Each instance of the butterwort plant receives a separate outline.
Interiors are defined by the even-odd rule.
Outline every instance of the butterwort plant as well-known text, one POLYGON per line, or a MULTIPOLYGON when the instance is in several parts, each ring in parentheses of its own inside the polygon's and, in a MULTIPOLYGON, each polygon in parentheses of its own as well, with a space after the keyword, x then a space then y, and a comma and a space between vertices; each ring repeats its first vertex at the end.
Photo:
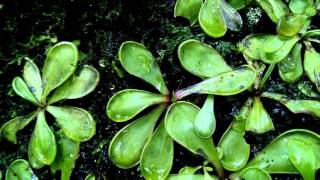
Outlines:
POLYGON ((205 157, 214 167, 219 176, 223 177, 223 170, 217 149, 214 145, 211 137, 215 127, 215 119, 213 109, 213 95, 232 95, 240 93, 246 90, 252 86, 256 78, 256 73, 253 67, 246 65, 234 69, 227 65, 222 57, 215 49, 196 40, 188 40, 180 45, 178 54, 183 67, 203 79, 201 82, 186 88, 173 92, 169 91, 162 76, 160 69, 155 59, 145 46, 139 43, 131 41, 124 42, 121 46, 118 54, 120 62, 124 69, 130 74, 142 79, 155 87, 160 93, 152 93, 147 91, 135 89, 128 89, 120 91, 111 97, 107 104, 106 111, 109 118, 116 122, 124 122, 134 118, 143 111, 153 105, 157 105, 154 109, 145 115, 141 115, 132 122, 120 130, 114 137, 110 143, 108 155, 111 160, 116 166, 125 169, 130 168, 140 163, 140 168, 143 175, 146 179, 163 179, 169 175, 173 162, 173 140, 194 153, 205 157), (191 103, 183 101, 178 101, 191 94, 207 94, 208 97, 202 109, 191 103), (193 122, 198 115, 200 120, 204 117, 206 122, 210 127, 205 127, 199 122, 193 122), (159 124, 158 128, 154 131, 155 126, 162 113, 165 114, 159 124), (201 62, 204 57, 208 58, 207 64, 201 62), (190 52, 196 52, 193 54, 187 54, 190 52))
POLYGON ((70 42, 60 42, 48 49, 41 75, 39 68, 32 60, 27 60, 23 69, 23 76, 14 78, 12 82, 13 89, 19 96, 35 105, 37 107, 35 111, 27 115, 17 117, 5 123, 0 130, 0 137, 16 144, 17 142, 16 134, 34 120, 36 119, 35 127, 30 140, 28 150, 28 156, 31 167, 38 169, 46 165, 51 165, 51 171, 62 170, 62 179, 69 179, 79 154, 80 143, 90 140, 95 133, 96 125, 92 115, 86 110, 79 107, 54 105, 60 101, 70 99, 77 99, 87 95, 94 90, 97 85, 100 78, 97 70, 93 66, 86 65, 81 69, 79 73, 76 73, 76 69, 79 58, 79 53, 76 45, 70 42), (52 115, 59 126, 60 131, 54 132, 47 122, 47 112, 52 115))

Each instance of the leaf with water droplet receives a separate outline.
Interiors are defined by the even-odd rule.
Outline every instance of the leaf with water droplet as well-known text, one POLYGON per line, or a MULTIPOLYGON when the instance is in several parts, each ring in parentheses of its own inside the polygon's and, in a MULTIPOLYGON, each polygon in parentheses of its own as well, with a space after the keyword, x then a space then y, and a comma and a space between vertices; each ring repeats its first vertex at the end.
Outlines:
POLYGON ((22 159, 18 159, 11 163, 6 172, 5 179, 6 180, 38 180, 38 178, 31 168, 29 164, 26 160, 22 159))
POLYGON ((47 110, 50 114, 54 116, 56 121, 57 121, 65 135, 69 138, 73 140, 78 142, 82 142, 90 140, 95 134, 96 130, 96 124, 91 114, 87 111, 81 108, 74 107, 70 106, 65 106, 61 107, 55 106, 47 106, 47 110))
POLYGON ((194 120, 199 112, 200 109, 197 106, 187 102, 180 101, 172 104, 169 108, 166 114, 165 123, 166 129, 168 134, 177 142, 181 145, 186 148, 190 151, 196 154, 201 155, 213 164, 216 170, 220 176, 223 176, 223 171, 220 159, 217 151, 213 143, 211 138, 202 138, 197 135, 194 130, 194 120))
POLYGON ((32 60, 28 59, 25 64, 23 72, 23 78, 29 88, 40 103, 41 100, 42 93, 43 91, 42 80, 39 68, 37 66, 32 60))
POLYGON ((220 0, 205 0, 204 4, 203 5, 200 10, 198 20, 201 27, 206 34, 214 38, 218 38, 224 36, 227 31, 227 25, 224 18, 222 10, 220 4, 220 0))
POLYGON ((220 0, 220 7, 222 11, 223 16, 228 29, 232 30, 233 31, 240 31, 242 27, 243 23, 242 19, 239 13, 231 6, 224 0, 220 0))
POLYGON ((123 67, 128 73, 141 79, 145 81, 154 86, 157 90, 161 92, 162 94, 166 95, 170 94, 163 79, 162 74, 158 65, 153 56, 147 48, 141 44, 136 42, 130 41, 125 41, 121 46, 118 53, 120 62, 123 67))
POLYGON ((12 85, 14 92, 24 99, 27 100, 35 105, 40 106, 41 106, 40 102, 38 101, 34 95, 30 90, 28 86, 25 81, 21 78, 19 77, 15 77, 12 82, 12 85))
POLYGON ((199 83, 180 90, 175 93, 177 99, 181 99, 191 94, 204 94, 221 95, 225 96, 238 94, 246 90, 252 86, 255 81, 257 77, 257 75, 255 69, 251 66, 247 65, 243 65, 232 71, 226 72, 227 73, 222 73, 218 75, 205 80, 199 83))
POLYGON ((263 105, 260 100, 260 97, 258 96, 257 95, 254 99, 252 108, 251 109, 249 112, 247 121, 246 126, 246 130, 260 134, 273 130, 274 130, 274 126, 271 118, 268 113, 263 106, 263 105))
POLYGON ((55 102, 59 101, 63 99, 77 99, 85 96, 93 91, 96 87, 99 81, 100 77, 99 73, 94 67, 86 65, 81 71, 79 75, 73 75, 66 81, 54 91, 54 93, 49 99, 48 103, 51 104, 55 102))
POLYGON ((69 180, 71 176, 73 170, 75 166, 76 160, 78 159, 80 150, 80 143, 72 140, 66 137, 62 132, 63 131, 59 131, 57 134, 57 157, 56 157, 54 162, 50 165, 51 171, 54 173, 59 170, 61 170, 61 180, 69 180))
POLYGON ((261 53, 262 61, 266 63, 279 62, 288 56, 294 46, 300 39, 301 38, 297 36, 289 37, 284 37, 279 35, 275 35, 268 38, 265 43, 263 49, 261 53))
POLYGON ((195 24, 198 18, 198 16, 200 9, 203 4, 203 0, 177 0, 174 10, 174 17, 180 16, 185 18, 188 19, 191 25, 191 26, 195 24))
POLYGON ((320 53, 319 53, 312 47, 308 48, 306 48, 304 56, 304 68, 305 72, 308 77, 316 86, 319 92, 320 92, 320 78, 319 80, 320 72, 320 53))
MULTIPOLYGON (((311 131, 303 129, 292 129, 294 130, 287 131, 278 136, 248 163, 246 165, 243 169, 232 174, 231 173, 231 177, 234 177, 240 174, 248 168, 251 167, 261 169, 271 174, 295 174, 299 172, 290 159, 290 151, 294 150, 296 149, 291 149, 290 140, 299 141, 302 143, 308 144, 308 149, 306 153, 310 154, 308 153, 311 151, 315 153, 320 149, 320 136, 317 134, 311 131)), ((320 163, 320 156, 315 156, 316 165, 320 163)), ((304 161, 303 163, 309 164, 304 161)), ((303 155, 304 151, 301 155, 303 155)))
POLYGON ((132 89, 127 89, 119 92, 112 96, 108 102, 106 109, 107 114, 110 119, 116 122, 123 122, 129 120, 148 107, 152 105, 159 104, 163 102, 167 102, 168 101, 167 97, 162 95, 151 93, 147 91, 132 89))
POLYGON ((283 81, 288 82, 294 82, 298 80, 303 74, 303 68, 301 54, 302 47, 301 43, 297 43, 291 51, 288 56, 278 63, 277 62, 278 67, 278 71, 280 76, 283 81))
MULTIPOLYGON (((311 145, 306 142, 302 141, 298 139, 290 139, 288 142, 288 150, 289 158, 292 164, 293 164, 303 177, 304 180, 314 180, 317 167, 317 161, 316 163, 317 158, 315 154, 314 149, 312 149, 311 145)), ((318 150, 315 151, 318 152, 318 150)))
POLYGON ((294 36, 298 34, 303 27, 305 23, 305 19, 303 16, 294 14, 286 14, 280 18, 277 24, 277 33, 284 36, 294 36))
POLYGON ((292 100, 287 97, 284 95, 275 93, 265 92, 260 95, 263 97, 269 98, 278 101, 288 108, 291 112, 296 113, 303 113, 312 115, 318 117, 320 117, 320 102, 317 100, 292 100))
MULTIPOLYGON (((54 160, 56 156, 56 152, 57 150, 55 137, 51 129, 48 125, 45 118, 45 112, 41 110, 38 114, 37 121, 29 143, 29 147, 28 151, 30 151, 29 155, 30 154, 32 154, 36 161, 46 165, 50 165, 54 160)), ((33 165, 32 162, 31 165, 33 165)))
POLYGON ((45 102, 48 95, 52 90, 58 87, 64 82, 72 75, 76 68, 77 63, 79 58, 79 55, 77 47, 72 43, 63 41, 58 43, 52 47, 48 50, 47 57, 44 64, 43 70, 43 83, 45 88, 44 89, 41 102, 45 102))
POLYGON ((20 116, 13 119, 5 123, 0 129, 0 139, 5 138, 9 141, 15 144, 17 144, 17 140, 16 135, 18 131, 23 129, 26 126, 33 120, 34 120, 38 113, 34 112, 30 114, 25 116, 20 116))
POLYGON ((227 65, 222 56, 214 48, 199 41, 191 39, 191 40, 184 41, 184 42, 179 45, 178 51, 178 55, 180 62, 184 69, 185 69, 189 72, 197 76, 204 78, 212 77, 219 74, 225 72, 230 71, 233 69, 231 67, 227 65))
POLYGON ((285 3, 284 3, 280 0, 257 0, 256 2, 259 4, 269 17, 274 23, 278 23, 278 21, 281 17, 289 12, 289 10, 285 3))
POLYGON ((142 151, 145 145, 148 140, 152 135, 154 127, 158 119, 165 108, 165 106, 161 105, 154 110, 147 114, 135 120, 131 123, 127 125, 123 128, 115 135, 110 143, 108 151, 108 155, 113 164, 120 168, 124 169, 128 169, 138 164, 140 160, 142 151))
POLYGON ((216 121, 214 111, 214 96, 210 95, 206 98, 206 100, 202 108, 201 108, 194 121, 194 129, 197 135, 204 138, 208 138, 208 137, 212 136, 216 128, 216 121))
POLYGON ((167 177, 171 170, 173 163, 174 150, 172 138, 167 134, 164 123, 164 120, 163 120, 150 139, 146 144, 142 152, 140 164, 140 168, 143 175, 145 179, 164 179, 167 177))

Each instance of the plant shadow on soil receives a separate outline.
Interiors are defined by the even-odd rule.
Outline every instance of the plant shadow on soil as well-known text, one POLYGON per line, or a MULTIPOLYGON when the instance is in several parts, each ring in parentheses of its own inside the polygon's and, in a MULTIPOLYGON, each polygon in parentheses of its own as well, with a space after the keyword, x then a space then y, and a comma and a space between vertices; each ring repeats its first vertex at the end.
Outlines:
MULTIPOLYGON (((261 10, 254 5, 241 11, 245 26, 241 32, 228 32, 223 38, 216 40, 205 36, 197 25, 190 28, 187 21, 181 18, 173 18, 173 11, 175 0, 138 0, 134 1, 126 0, 91 0, 85 1, 63 0, 45 2, 37 0, 28 2, 21 0, 14 1, 6 0, 0 4, 0 125, 17 116, 28 114, 35 108, 14 94, 11 85, 12 79, 16 76, 20 76, 25 57, 31 58, 41 67, 45 58, 45 50, 54 43, 54 39, 71 41, 80 40, 79 50, 84 53, 79 68, 84 64, 90 64, 97 68, 101 74, 101 79, 100 83, 94 92, 82 99, 66 101, 62 104, 81 107, 90 111, 94 116, 97 122, 97 128, 96 135, 89 141, 81 144, 81 152, 71 179, 83 179, 88 174, 95 174, 98 179, 143 179, 138 166, 125 171, 114 166, 107 157, 108 144, 117 131, 121 129, 126 123, 115 123, 106 117, 105 110, 106 103, 111 96, 118 91, 127 88, 141 89, 156 92, 151 86, 134 77, 126 74, 117 60, 117 52, 121 43, 127 40, 132 40, 144 43, 156 58, 160 65, 165 80, 172 91, 198 82, 201 80, 183 70, 177 58, 176 51, 177 47, 182 41, 192 38, 201 40, 211 45, 219 50, 231 66, 236 67, 245 63, 242 55, 236 52, 232 45, 239 41, 249 34, 261 32, 275 33, 275 27, 264 13, 255 24, 248 21, 248 13, 253 10, 261 10), (124 78, 120 77, 117 67, 124 73, 124 78)), ((273 101, 263 100, 265 107, 273 119, 276 130, 263 135, 247 134, 246 138, 251 147, 251 158, 279 134, 287 130, 295 128, 303 128, 319 132, 320 121, 308 115, 295 115, 291 113, 283 106, 273 101)), ((217 123, 217 129, 213 138, 216 144, 248 96, 253 96, 249 93, 243 93, 234 97, 215 97, 215 108, 217 123)), ((4 171, 12 161, 18 158, 27 159, 28 144, 34 125, 34 121, 18 134, 18 145, 14 145, 5 141, 0 142, 0 170, 4 171)), ((179 169, 185 166, 195 166, 203 164, 203 158, 193 155, 175 142, 175 155, 172 173, 177 173, 179 169)), ((34 171, 42 179, 59 179, 59 174, 51 175, 49 167, 34 171)), ((272 89, 280 84, 284 87, 291 86, 282 83, 277 74, 273 73, 267 85, 272 89)), ((205 95, 191 97, 186 99, 199 105, 203 103, 205 95)), ((300 179, 299 175, 275 175, 273 179, 300 179)), ((50 116, 48 120, 54 129, 59 129, 50 116)), ((294 96, 296 92, 279 88, 285 93, 294 96)))

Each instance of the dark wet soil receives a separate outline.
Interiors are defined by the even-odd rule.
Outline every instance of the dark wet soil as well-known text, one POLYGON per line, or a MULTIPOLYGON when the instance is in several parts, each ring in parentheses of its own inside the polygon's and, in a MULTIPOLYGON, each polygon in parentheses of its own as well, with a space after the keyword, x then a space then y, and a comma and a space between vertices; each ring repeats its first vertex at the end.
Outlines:
MULTIPOLYGON (((66 105, 72 105, 88 109, 94 116, 97 122, 97 129, 96 134, 90 141, 81 144, 81 153, 71 179, 84 179, 87 174, 95 174, 98 179, 142 179, 138 167, 127 170, 123 170, 114 166, 107 157, 107 148, 110 141, 117 131, 123 127, 126 123, 114 123, 106 117, 105 110, 106 102, 115 92, 127 88, 134 88, 148 90, 156 92, 150 85, 125 73, 117 60, 117 52, 121 43, 127 40, 142 42, 153 53, 160 65, 162 72, 170 90, 175 90, 201 81, 181 68, 176 53, 177 46, 184 40, 192 38, 198 39, 214 47, 223 54, 229 65, 236 67, 245 63, 242 55, 237 52, 234 44, 242 39, 247 35, 254 33, 275 33, 275 27, 264 13, 257 17, 258 22, 250 21, 252 11, 262 12, 255 4, 240 11, 245 25, 241 32, 229 32, 222 38, 218 40, 206 37, 197 25, 190 28, 187 21, 181 18, 174 19, 173 14, 174 0, 89 0, 85 1, 69 0, 46 1, 4 0, 0 5, 0 125, 17 116, 28 114, 35 108, 27 102, 18 97, 12 90, 11 81, 16 76, 20 76, 25 57, 31 58, 41 67, 45 58, 45 50, 57 40, 60 41, 65 40, 70 41, 77 40, 81 42, 79 49, 83 54, 81 64, 90 64, 97 68, 101 74, 101 81, 97 88, 94 92, 82 99, 61 102, 66 105)), ((251 147, 252 157, 280 133, 293 128, 304 128, 320 133, 320 121, 316 118, 306 115, 295 115, 291 113, 281 104, 268 100, 263 100, 265 107, 273 119, 276 131, 260 135, 249 133, 245 136, 251 147)), ((236 96, 215 98, 215 108, 217 123, 217 129, 214 135, 214 142, 217 143, 237 112, 248 97, 254 95, 248 92, 236 96)), ((14 145, 5 141, 0 142, 0 170, 4 171, 12 161, 18 158, 27 159, 27 147, 34 126, 32 122, 25 129, 18 133, 18 145, 14 145)), ((181 168, 185 166, 196 166, 202 164, 203 159, 189 152, 175 143, 175 158, 172 173, 176 173, 181 168)), ((305 97, 297 92, 295 84, 285 84, 279 79, 276 69, 267 83, 267 89, 283 93, 295 97, 305 97)), ((48 167, 35 171, 41 179, 59 179, 59 174, 52 175, 48 167)), ((191 96, 188 100, 200 105, 204 102, 204 96, 191 96)), ((302 179, 297 175, 276 175, 273 179, 302 179)), ((51 122, 52 128, 57 129, 55 124, 51 122)))

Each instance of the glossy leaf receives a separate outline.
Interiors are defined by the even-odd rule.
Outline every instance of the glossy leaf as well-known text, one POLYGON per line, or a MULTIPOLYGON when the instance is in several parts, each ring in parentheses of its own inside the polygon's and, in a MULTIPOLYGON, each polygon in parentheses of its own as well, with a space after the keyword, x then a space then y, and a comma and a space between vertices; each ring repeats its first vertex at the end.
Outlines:
POLYGON ((179 170, 179 175, 194 175, 198 170, 202 168, 202 166, 190 167, 187 166, 182 168, 179 170))
POLYGON ((256 1, 263 9, 274 23, 278 23, 278 21, 281 17, 289 12, 289 10, 286 5, 285 3, 284 3, 280 0, 259 0, 257 1, 256 1))
POLYGON ((92 174, 88 174, 85 178, 85 180, 96 180, 95 175, 92 174))
POLYGON ((316 163, 317 158, 316 158, 314 150, 310 148, 311 145, 299 140, 300 139, 292 139, 288 141, 288 150, 289 158, 291 162, 300 173, 303 176, 304 180, 314 180, 317 167, 317 161, 316 163))
POLYGON ((7 122, 1 127, 0 132, 0 139, 5 138, 9 141, 15 144, 17 144, 17 140, 16 135, 18 131, 23 129, 26 126, 33 120, 34 120, 38 113, 34 112, 30 114, 25 116, 20 116, 13 119, 7 122))
POLYGON ((191 25, 193 25, 196 23, 200 9, 203 4, 203 0, 177 0, 174 10, 174 17, 180 16, 185 18, 189 20, 191 25))
POLYGON ((303 14, 305 13, 307 8, 313 6, 313 3, 310 3, 314 0, 309 1, 311 0, 291 0, 289 3, 289 7, 292 13, 293 12, 295 14, 303 14))
POLYGON ((152 85, 159 91, 163 94, 167 95, 169 92, 166 86, 164 81, 159 67, 153 56, 147 48, 141 44, 136 42, 130 41, 126 41, 121 45, 118 56, 121 63, 125 70, 130 74, 144 80, 152 85))
POLYGON ((48 103, 51 104, 55 102, 59 101, 63 99, 75 99, 80 98, 85 96, 91 92, 95 89, 99 81, 100 77, 99 73, 94 67, 86 65, 82 70, 79 75, 73 75, 66 81, 54 91, 54 94, 50 98, 48 103))
POLYGON ((220 179, 212 176, 195 174, 197 175, 187 175, 183 174, 181 175, 173 175, 167 176, 169 177, 165 180, 217 180, 220 179))
POLYGON ((158 119, 166 106, 160 106, 146 115, 143 116, 134 121, 123 128, 115 135, 110 143, 108 152, 108 156, 113 163, 115 165, 120 168, 125 169, 131 168, 139 163, 142 151, 145 145, 148 140, 152 135, 154 127, 158 119))
POLYGON ((6 172, 5 180, 38 180, 38 178, 34 173, 29 164, 26 160, 20 159, 18 159, 11 163, 6 172))
POLYGON ((293 36, 298 34, 303 27, 304 23, 304 20, 302 16, 300 15, 290 14, 289 14, 282 16, 279 20, 277 26, 277 30, 278 34, 280 34, 284 36, 293 36))
MULTIPOLYGON (((320 154, 317 153, 320 146, 320 136, 313 132, 307 130, 299 129, 295 129, 286 132, 280 135, 276 138, 268 145, 248 163, 243 170, 249 167, 252 167, 264 170, 268 173, 273 174, 273 173, 292 174, 298 173, 298 171, 289 158, 293 156, 292 152, 296 157, 301 156, 306 156, 301 154, 300 149, 302 147, 299 147, 300 150, 296 149, 291 149, 290 141, 294 140, 295 141, 299 141, 307 145, 308 150, 312 151, 315 156, 316 166, 317 170, 320 166, 320 154)), ((241 174, 241 171, 233 174, 230 176, 236 176, 237 174, 241 174)), ((304 161, 303 162, 303 166, 309 163, 304 161)), ((314 170, 307 169, 311 172, 314 172, 314 170)), ((295 148, 297 148, 295 144, 295 148)))
POLYGON ((278 71, 280 76, 283 81, 288 82, 294 82, 298 80, 303 74, 303 67, 302 63, 301 54, 302 45, 299 43, 297 43, 291 51, 289 55, 276 65, 278 65, 278 71))
POLYGON ((23 79, 19 77, 15 77, 12 82, 12 85, 13 89, 18 95, 24 99, 25 99, 34 104, 34 105, 41 106, 40 102, 38 101, 34 95, 30 90, 28 86, 23 79))
POLYGON ((248 117, 246 125, 246 129, 247 131, 251 131, 256 133, 261 134, 269 131, 274 130, 274 126, 271 118, 268 113, 263 106, 263 105, 260 100, 260 96, 259 98, 258 96, 254 98, 253 105, 248 115, 248 117))
POLYGON ((59 170, 61 170, 61 180, 69 180, 71 176, 73 170, 75 166, 76 160, 78 159, 80 150, 80 143, 72 140, 68 138, 60 131, 57 136, 57 156, 55 160, 51 165, 51 171, 54 173, 59 170))
POLYGON ((264 44, 268 38, 269 38, 273 35, 265 34, 253 34, 255 35, 250 35, 246 37, 241 41, 243 42, 238 43, 238 47, 239 49, 243 54, 246 60, 250 61, 251 60, 261 60, 262 58, 261 53, 263 49, 264 44))
POLYGON ((29 145, 29 150, 27 151, 31 151, 30 154, 33 154, 35 159, 44 164, 49 165, 53 162, 56 156, 57 149, 56 145, 56 141, 54 135, 52 131, 48 125, 45 118, 45 114, 44 111, 40 111, 38 115, 37 120, 29 145))
POLYGON ((242 19, 239 13, 231 6, 224 0, 220 0, 220 7, 222 11, 223 16, 228 29, 232 30, 233 31, 240 31, 242 27, 243 23, 242 19))
POLYGON ((284 95, 275 93, 265 92, 260 95, 263 97, 264 97, 276 100, 278 101, 288 108, 291 112, 296 113, 301 113, 310 114, 315 116, 320 117, 320 102, 317 100, 293 100, 289 99, 284 95))
POLYGON ((309 97, 315 98, 319 98, 320 96, 318 92, 317 94, 317 92, 313 90, 313 84, 309 81, 300 81, 298 85, 298 89, 305 95, 309 97))
POLYGON ((265 42, 262 53, 262 61, 266 63, 279 62, 288 56, 294 46, 300 39, 298 36, 288 37, 284 37, 277 35, 267 38, 269 39, 265 42))
POLYGON ((48 105, 47 110, 51 115, 53 115, 60 126, 64 134, 69 138, 77 142, 82 142, 90 140, 95 134, 96 130, 96 124, 91 114, 85 110, 84 109, 70 106, 65 106, 61 107, 55 106, 49 106, 48 105))
POLYGON ((200 109, 197 106, 190 103, 181 101, 182 102, 177 102, 172 104, 169 108, 166 114, 165 123, 166 129, 168 134, 177 142, 181 145, 186 148, 193 153, 200 155, 206 158, 209 162, 213 164, 219 176, 223 176, 223 171, 220 159, 217 151, 213 143, 211 138, 202 138, 197 135, 194 130, 194 120, 200 109))
POLYGON ((45 164, 39 161, 35 155, 34 156, 34 151, 31 150, 35 149, 35 144, 30 142, 29 141, 28 152, 28 159, 30 163, 32 168, 37 169, 39 169, 45 166, 45 164))
POLYGON ((250 148, 249 144, 247 144, 244 138, 245 132, 240 132, 234 129, 231 124, 231 126, 225 133, 220 140, 218 146, 222 149, 223 155, 221 159, 223 167, 228 170, 231 171, 236 171, 241 169, 247 162, 249 158, 250 154, 250 148))
POLYGON ((171 170, 173 163, 174 150, 172 138, 168 135, 165 128, 164 122, 163 120, 150 139, 146 144, 142 152, 140 165, 140 169, 145 179, 163 179, 168 176, 171 170))
POLYGON ((180 62, 184 69, 185 69, 189 72, 197 76, 204 78, 212 77, 224 72, 231 71, 232 69, 231 67, 227 65, 223 58, 220 54, 218 54, 220 53, 210 46, 202 43, 196 40, 191 39, 193 40, 189 40, 185 41, 179 45, 178 51, 178 55, 180 62))
POLYGON ((249 3, 250 5, 251 0, 228 0, 228 2, 234 9, 238 10, 242 9, 248 5, 249 3))
POLYGON ((79 57, 78 49, 77 48, 73 43, 69 42, 60 42, 55 45, 48 50, 47 57, 44 64, 43 70, 43 83, 45 87, 42 98, 42 102, 44 102, 45 101, 47 96, 51 91, 59 86, 64 82, 72 75, 75 70, 79 57))
POLYGON ((204 94, 221 95, 225 96, 238 94, 246 90, 251 87, 256 79, 256 72, 253 67, 252 67, 248 65, 244 65, 232 71, 224 73, 222 73, 218 75, 205 80, 199 83, 180 90, 175 93, 177 99, 181 99, 191 94, 204 94))
POLYGON ((261 169, 255 168, 248 168, 241 174, 241 178, 245 180, 272 180, 271 176, 268 173, 261 169))
POLYGON ((112 96, 108 103, 106 108, 106 112, 109 118, 112 120, 116 122, 123 122, 129 120, 148 107, 152 105, 157 104, 168 101, 166 96, 161 95, 152 93, 145 91, 133 89, 127 89, 119 92, 112 96))
POLYGON ((210 95, 209 95, 206 100, 202 108, 201 108, 194 121, 194 129, 197 135, 204 138, 207 138, 212 136, 216 128, 216 121, 214 111, 214 96, 210 95))
POLYGON ((319 92, 320 90, 320 53, 319 53, 313 48, 308 48, 305 50, 304 59, 304 69, 308 77, 316 86, 319 92))
POLYGON ((205 0, 205 1, 199 12, 199 18, 198 20, 201 27, 206 34, 214 38, 218 38, 224 36, 227 31, 227 25, 225 21, 224 17, 220 4, 220 0, 205 0))
POLYGON ((29 89, 34 95, 38 101, 39 103, 41 100, 41 96, 43 91, 42 80, 39 68, 37 66, 32 60, 27 60, 24 67, 23 74, 23 78, 27 85, 29 89))

